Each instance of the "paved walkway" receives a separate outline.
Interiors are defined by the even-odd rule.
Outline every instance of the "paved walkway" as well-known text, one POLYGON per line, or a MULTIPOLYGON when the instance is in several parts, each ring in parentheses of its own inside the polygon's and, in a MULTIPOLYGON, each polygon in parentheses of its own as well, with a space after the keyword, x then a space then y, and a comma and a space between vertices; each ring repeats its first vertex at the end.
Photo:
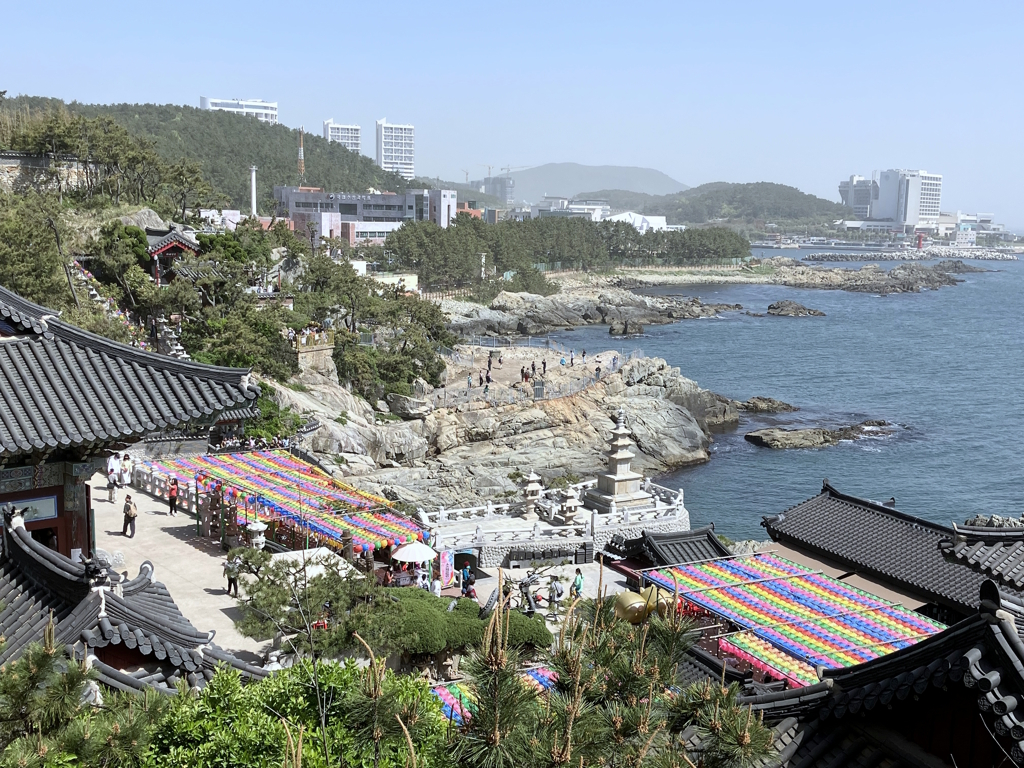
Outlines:
POLYGON ((183 513, 169 517, 166 502, 132 488, 118 489, 115 504, 107 502, 106 475, 97 472, 91 482, 96 521, 96 547, 112 554, 123 552, 124 564, 115 568, 131 577, 136 576, 142 563, 148 559, 154 564, 156 580, 164 583, 184 615, 201 631, 215 630, 214 643, 248 661, 253 661, 269 643, 261 643, 241 635, 234 627, 234 620, 238 615, 235 599, 227 596, 222 568, 226 555, 218 541, 197 536, 195 519, 183 513), (134 538, 123 537, 121 533, 123 522, 122 510, 126 492, 130 493, 139 510, 134 538))

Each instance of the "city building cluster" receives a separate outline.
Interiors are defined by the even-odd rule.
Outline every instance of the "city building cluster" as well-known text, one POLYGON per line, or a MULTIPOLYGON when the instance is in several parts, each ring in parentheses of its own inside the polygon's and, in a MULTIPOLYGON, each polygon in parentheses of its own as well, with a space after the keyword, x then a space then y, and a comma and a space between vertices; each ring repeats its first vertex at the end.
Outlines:
MULTIPOLYGON (((396 173, 410 181, 415 175, 415 127, 410 124, 393 124, 383 118, 376 123, 375 162, 384 170, 396 173)), ((253 117, 262 122, 278 124, 278 103, 255 99, 224 99, 201 96, 200 109, 225 111, 244 116, 253 117)), ((331 118, 323 122, 323 136, 325 140, 341 144, 353 152, 362 153, 361 126, 352 124, 338 124, 331 118)))
POLYGON ((842 202, 854 211, 856 219, 840 222, 840 229, 870 231, 882 233, 907 234, 924 233, 950 239, 953 244, 962 247, 975 245, 980 232, 1002 237, 1006 233, 1003 226, 994 222, 992 214, 980 213, 945 212, 941 210, 942 175, 920 170, 891 169, 884 171, 875 171, 870 179, 855 174, 839 183, 839 192, 842 202))

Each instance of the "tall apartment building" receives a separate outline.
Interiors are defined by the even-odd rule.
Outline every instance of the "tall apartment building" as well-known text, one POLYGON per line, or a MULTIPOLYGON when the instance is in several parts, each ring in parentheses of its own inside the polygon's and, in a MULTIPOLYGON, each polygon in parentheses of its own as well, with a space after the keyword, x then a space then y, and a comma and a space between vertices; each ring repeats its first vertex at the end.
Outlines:
POLYGON ((515 180, 510 176, 500 176, 498 177, 487 177, 481 180, 475 180, 470 183, 476 190, 484 194, 491 195, 497 197, 504 202, 505 205, 512 207, 515 203, 515 180))
POLYGON ((385 170, 397 173, 407 179, 412 179, 414 175, 415 149, 415 130, 413 125, 407 125, 389 124, 386 118, 376 121, 376 163, 385 170))
POLYGON ((232 112, 232 113, 255 118, 260 121, 272 124, 278 124, 278 103, 260 100, 224 99, 201 96, 200 101, 200 109, 232 112))
POLYGON ((911 233, 916 229, 936 229, 939 222, 941 198, 942 176, 922 170, 891 169, 886 171, 875 172, 871 181, 855 175, 839 184, 840 195, 844 203, 853 208, 857 215, 864 219, 879 222, 892 222, 892 229, 911 233))
POLYGON ((323 136, 325 140, 341 144, 351 151, 361 153, 361 127, 357 125, 345 125, 333 123, 333 119, 329 119, 323 122, 323 136))

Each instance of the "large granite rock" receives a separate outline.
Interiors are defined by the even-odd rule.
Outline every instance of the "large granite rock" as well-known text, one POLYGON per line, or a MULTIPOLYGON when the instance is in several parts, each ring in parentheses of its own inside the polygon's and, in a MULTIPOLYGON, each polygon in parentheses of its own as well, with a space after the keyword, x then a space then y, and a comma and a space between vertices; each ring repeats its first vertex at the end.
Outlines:
POLYGON ((755 396, 745 401, 736 403, 737 410, 753 413, 773 413, 794 412, 799 410, 798 407, 772 398, 760 396, 755 396))
POLYGON ((788 300, 783 300, 770 304, 767 310, 767 314, 775 316, 799 317, 816 316, 825 316, 825 313, 819 310, 808 308, 794 301, 788 300))
MULTIPOLYGON (((369 491, 430 507, 479 503, 484 499, 516 492, 517 484, 507 476, 517 470, 533 468, 546 480, 569 473, 586 477, 604 470, 607 459, 605 453, 615 413, 621 406, 638 451, 633 467, 652 473, 708 460, 709 428, 736 419, 736 410, 660 359, 644 359, 627 361, 617 373, 605 375, 599 383, 572 397, 496 406, 477 401, 439 409, 409 421, 376 424, 371 406, 330 381, 306 378, 304 393, 279 386, 278 401, 318 415, 324 425, 308 438, 310 447, 335 465, 337 474, 369 491), (337 422, 329 404, 348 410, 346 424, 337 422)), ((389 397, 389 406, 394 412, 398 401, 389 397)))
POLYGON ((789 429, 773 427, 754 431, 744 435, 745 440, 757 446, 778 449, 816 448, 830 446, 845 440, 856 440, 870 435, 876 437, 894 432, 897 426, 881 420, 868 420, 855 425, 844 426, 834 429, 819 428, 789 429))
POLYGON ((389 393, 386 397, 387 404, 391 413, 399 416, 404 419, 423 419, 432 412, 433 408, 432 404, 426 400, 418 399, 394 393, 389 393))

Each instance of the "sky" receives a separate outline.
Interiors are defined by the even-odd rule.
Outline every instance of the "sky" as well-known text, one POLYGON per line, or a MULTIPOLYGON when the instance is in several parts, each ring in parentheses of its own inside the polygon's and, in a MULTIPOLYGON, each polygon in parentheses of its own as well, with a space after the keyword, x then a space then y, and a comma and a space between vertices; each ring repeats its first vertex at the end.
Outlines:
POLYGON ((96 103, 174 103, 198 106, 200 95, 277 100, 281 123, 321 134, 324 119, 362 125, 364 153, 372 154, 376 119, 416 125, 416 174, 460 181, 501 167, 566 162, 653 167, 690 186, 712 181, 785 183, 834 201, 841 178, 889 168, 923 169, 944 175, 942 209, 996 213, 997 220, 1024 229, 1024 155, 1021 151, 1023 2, 892 0, 851 3, 797 0, 555 3, 365 2, 306 3, 232 2, 124 3, 51 0, 45 14, 60 23, 48 25, 32 4, 15 4, 4 13, 4 49, 0 57, 0 90, 96 103))

